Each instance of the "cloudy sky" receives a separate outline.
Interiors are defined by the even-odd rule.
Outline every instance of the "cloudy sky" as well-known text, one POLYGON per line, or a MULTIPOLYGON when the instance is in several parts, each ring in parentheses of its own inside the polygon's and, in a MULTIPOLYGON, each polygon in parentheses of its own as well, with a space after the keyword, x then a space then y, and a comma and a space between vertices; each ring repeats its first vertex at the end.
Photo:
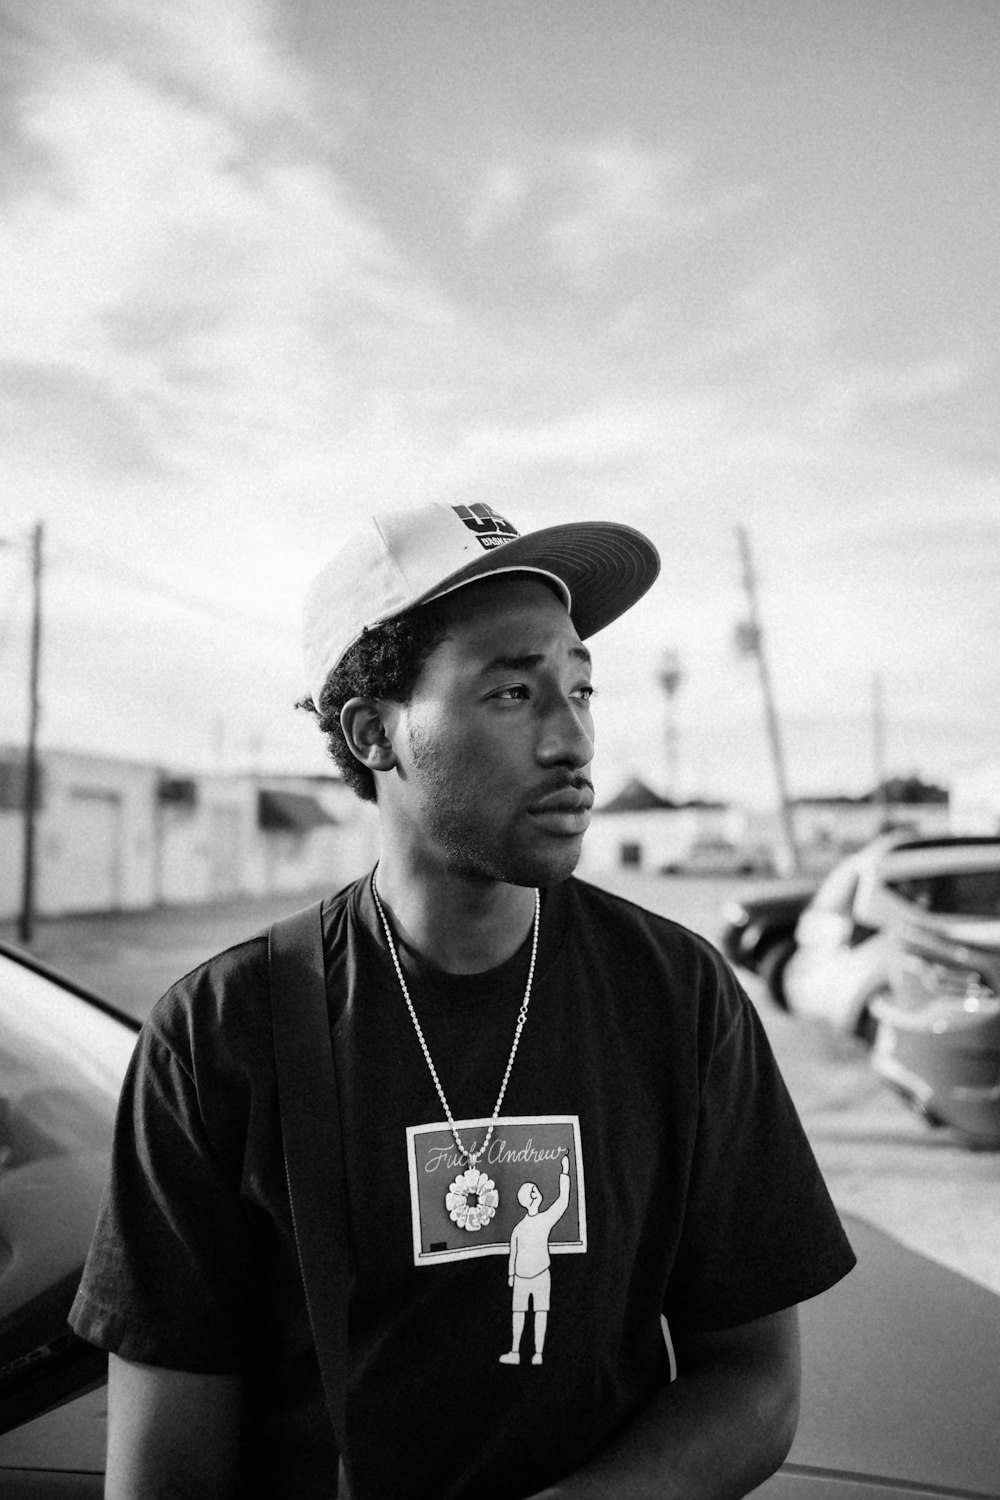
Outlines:
POLYGON ((44 523, 43 742, 189 767, 324 769, 321 740, 292 703, 303 687, 298 644, 300 597, 309 578, 364 508, 486 499, 523 529, 581 518, 622 519, 648 532, 664 555, 661 582, 629 616, 596 638, 600 792, 636 771, 663 785, 667 710, 655 676, 663 652, 677 651, 683 676, 675 701, 681 791, 768 800, 773 787, 755 663, 734 652, 734 628, 745 611, 736 527, 749 535, 792 792, 863 790, 873 782, 873 702, 881 682, 887 768, 939 778, 994 752, 1000 737, 1000 271, 1000 7, 986 0, 504 0, 0 0, 0 404, 5 466, 0 522, 0 744, 24 738, 30 528, 44 523))

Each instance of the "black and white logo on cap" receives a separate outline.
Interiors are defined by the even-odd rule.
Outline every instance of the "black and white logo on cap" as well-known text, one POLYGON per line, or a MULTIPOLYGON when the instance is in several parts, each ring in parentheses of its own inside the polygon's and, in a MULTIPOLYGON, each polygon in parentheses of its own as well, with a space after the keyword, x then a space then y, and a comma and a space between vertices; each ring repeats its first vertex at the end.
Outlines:
POLYGON ((485 503, 476 503, 470 506, 460 505, 452 507, 456 514, 476 536, 484 549, 489 550, 501 546, 519 536, 518 531, 511 523, 485 503))

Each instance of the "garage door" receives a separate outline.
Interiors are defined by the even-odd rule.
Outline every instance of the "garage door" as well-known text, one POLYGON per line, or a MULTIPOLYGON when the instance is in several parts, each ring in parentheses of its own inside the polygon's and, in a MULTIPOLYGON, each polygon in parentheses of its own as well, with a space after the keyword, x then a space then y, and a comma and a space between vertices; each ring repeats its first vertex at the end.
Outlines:
POLYGON ((64 825, 60 830, 60 849, 57 872, 57 910, 74 911, 116 909, 121 903, 121 823, 122 811, 118 794, 109 790, 85 788, 70 788, 64 825))

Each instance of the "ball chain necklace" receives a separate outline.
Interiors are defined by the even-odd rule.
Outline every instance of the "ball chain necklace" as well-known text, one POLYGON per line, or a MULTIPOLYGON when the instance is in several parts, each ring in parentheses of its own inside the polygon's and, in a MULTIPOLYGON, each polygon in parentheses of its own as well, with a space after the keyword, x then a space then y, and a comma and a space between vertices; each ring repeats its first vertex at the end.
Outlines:
POLYGON ((499 1204, 499 1195, 493 1181, 477 1169, 477 1164, 489 1147, 498 1119, 528 1010, 536 961, 540 918, 540 896, 538 888, 534 889, 534 912, 530 964, 523 998, 517 1017, 512 1045, 486 1136, 481 1147, 475 1152, 466 1148, 461 1139, 412 1002, 373 872, 371 888, 398 980, 424 1057, 449 1124, 454 1142, 459 1154, 467 1162, 467 1169, 451 1185, 445 1199, 450 1218, 467 1231, 479 1230, 493 1217, 499 1204))

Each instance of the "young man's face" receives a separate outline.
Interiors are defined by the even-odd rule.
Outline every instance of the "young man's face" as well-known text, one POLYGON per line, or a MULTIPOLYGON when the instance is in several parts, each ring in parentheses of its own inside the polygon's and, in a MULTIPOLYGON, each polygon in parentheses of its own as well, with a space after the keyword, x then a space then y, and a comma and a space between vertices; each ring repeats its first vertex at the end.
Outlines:
POLYGON ((449 623, 449 636, 429 655, 408 705, 387 705, 395 729, 392 742, 399 760, 384 812, 417 859, 461 875, 541 886, 568 877, 577 863, 594 796, 588 773, 593 751, 590 660, 562 603, 544 583, 512 574, 464 587, 442 601, 449 623))

